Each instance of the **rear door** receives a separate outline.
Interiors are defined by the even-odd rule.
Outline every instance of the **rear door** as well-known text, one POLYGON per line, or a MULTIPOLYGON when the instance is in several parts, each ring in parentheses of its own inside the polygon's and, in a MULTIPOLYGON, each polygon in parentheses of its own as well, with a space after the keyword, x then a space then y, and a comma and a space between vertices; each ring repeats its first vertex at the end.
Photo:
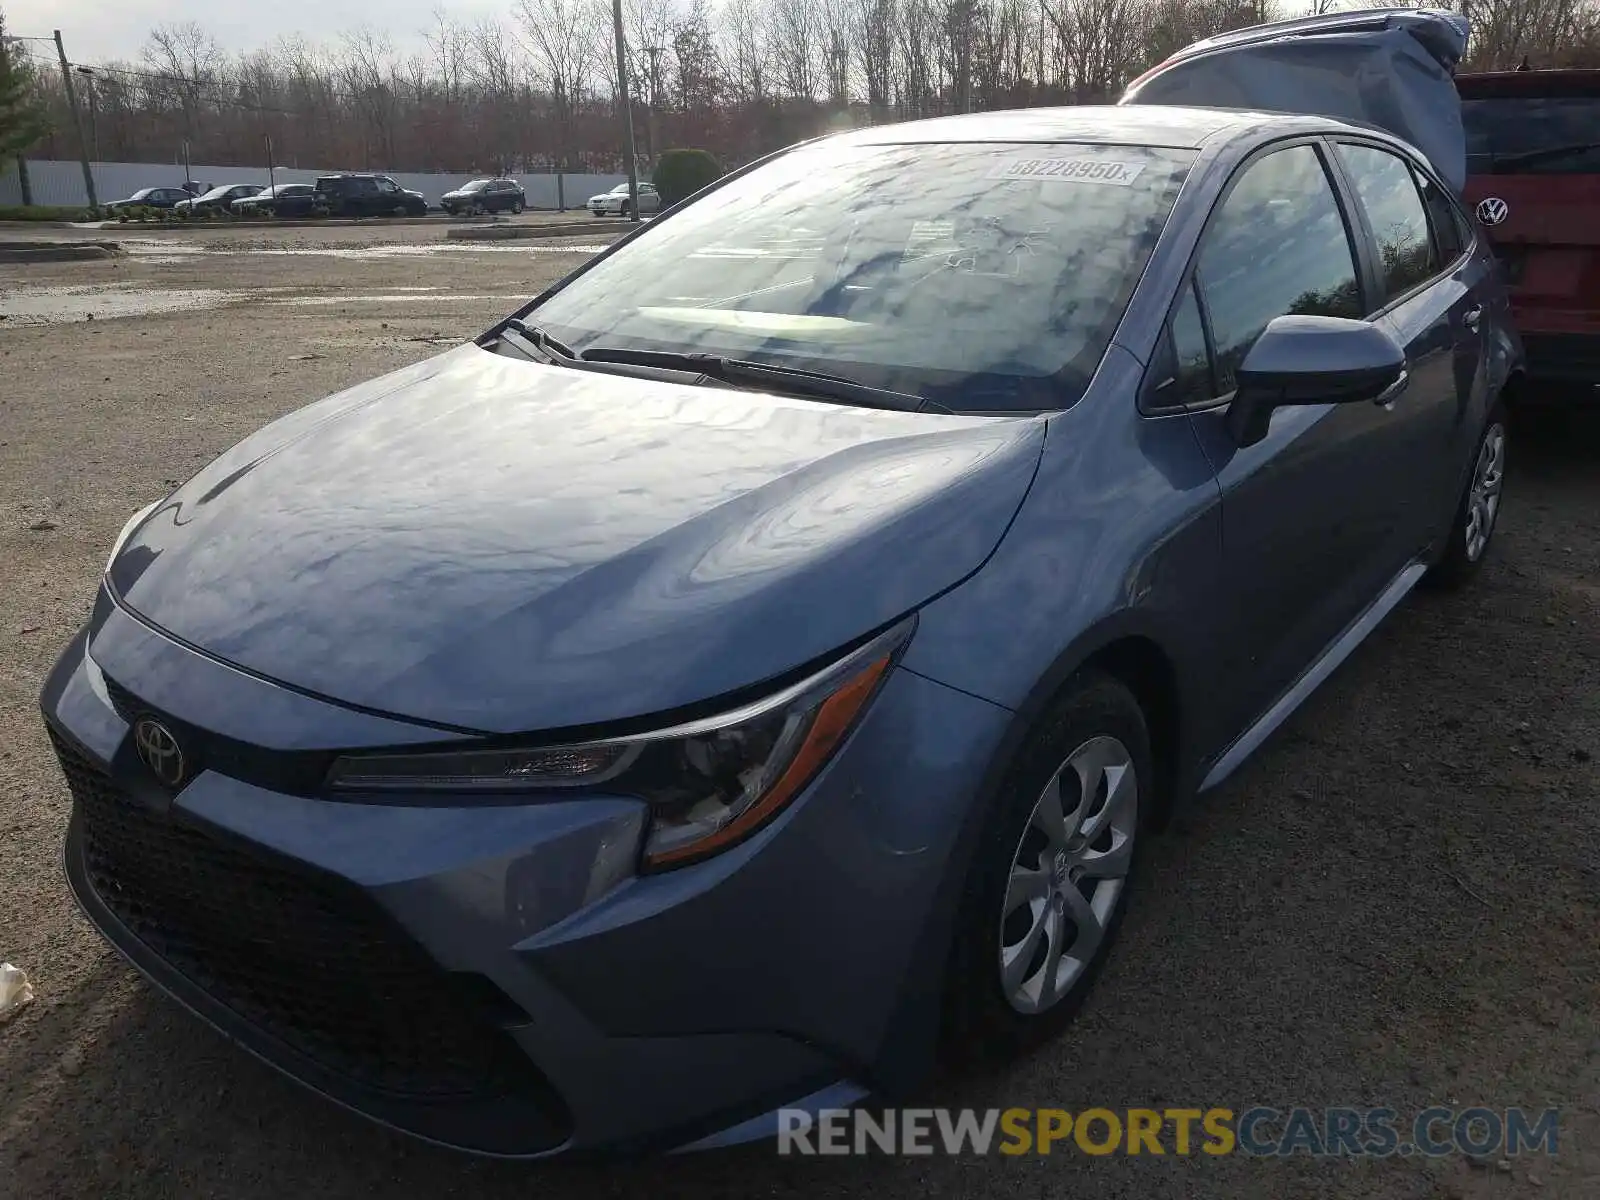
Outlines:
POLYGON ((1467 198, 1503 265, 1510 285, 1514 319, 1523 336, 1529 376, 1549 380, 1600 384, 1600 71, 1532 71, 1459 76, 1468 152, 1467 198))
POLYGON ((1412 486, 1399 497, 1405 507, 1395 512, 1393 557, 1401 561, 1447 533, 1457 497, 1458 476, 1474 443, 1483 411, 1487 375, 1483 331, 1492 284, 1486 262, 1467 253, 1452 206, 1440 186, 1393 148, 1354 139, 1339 139, 1334 153, 1371 247, 1368 318, 1385 324, 1407 351, 1408 387, 1391 406, 1390 433, 1394 452, 1411 465, 1412 486))

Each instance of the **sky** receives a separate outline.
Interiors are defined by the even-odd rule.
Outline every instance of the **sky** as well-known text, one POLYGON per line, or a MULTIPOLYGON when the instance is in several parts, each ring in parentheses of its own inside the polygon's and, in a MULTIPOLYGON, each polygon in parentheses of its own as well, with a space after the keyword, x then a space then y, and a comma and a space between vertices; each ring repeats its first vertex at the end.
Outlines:
MULTIPOLYGON (((299 33, 315 40, 333 41, 341 31, 367 25, 388 32, 398 48, 418 45, 421 31, 432 23, 433 10, 444 6, 453 18, 471 20, 486 12, 507 13, 509 5, 486 3, 440 5, 439 0, 274 0, 270 3, 235 3, 213 0, 0 0, 8 34, 47 37, 60 28, 69 59, 85 62, 110 59, 136 59, 150 30, 157 25, 193 20, 207 28, 226 51, 235 53, 267 46, 282 35, 299 33)), ((52 46, 35 44, 33 50, 54 53, 52 46)))

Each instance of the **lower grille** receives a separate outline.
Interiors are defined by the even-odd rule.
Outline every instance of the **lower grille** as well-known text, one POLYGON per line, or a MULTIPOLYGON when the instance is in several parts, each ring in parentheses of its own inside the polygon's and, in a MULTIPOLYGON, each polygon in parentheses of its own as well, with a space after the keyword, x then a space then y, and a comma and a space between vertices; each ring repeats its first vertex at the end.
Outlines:
POLYGON ((486 1098, 516 1094, 533 1101, 557 1126, 567 1121, 559 1096, 504 1032, 484 1016, 471 985, 488 981, 444 972, 359 887, 177 816, 158 815, 129 800, 108 773, 51 729, 50 733, 77 806, 87 878, 99 899, 132 934, 189 980, 256 1027, 326 1068, 365 1088, 409 1098, 436 1100, 486 1098))

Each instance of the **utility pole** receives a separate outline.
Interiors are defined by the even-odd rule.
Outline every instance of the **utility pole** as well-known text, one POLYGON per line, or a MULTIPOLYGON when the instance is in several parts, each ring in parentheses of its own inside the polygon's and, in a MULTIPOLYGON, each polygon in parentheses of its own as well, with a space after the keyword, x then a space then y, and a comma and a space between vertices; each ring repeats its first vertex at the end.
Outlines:
POLYGON ((632 111, 628 85, 628 68, 621 0, 612 0, 613 19, 616 53, 616 61, 619 96, 624 118, 626 160, 630 201, 630 219, 634 224, 640 222, 637 158, 632 111))
POLYGON ((77 105, 71 69, 64 50, 61 32, 55 29, 54 39, 58 52, 64 87, 80 148, 80 158, 88 202, 91 208, 99 206, 90 163, 88 146, 84 136, 83 126, 77 105))
POLYGON ((84 77, 84 85, 86 93, 89 121, 88 125, 92 161, 100 161, 98 142, 97 121, 97 93, 93 68, 83 66, 75 67, 76 73, 84 77))

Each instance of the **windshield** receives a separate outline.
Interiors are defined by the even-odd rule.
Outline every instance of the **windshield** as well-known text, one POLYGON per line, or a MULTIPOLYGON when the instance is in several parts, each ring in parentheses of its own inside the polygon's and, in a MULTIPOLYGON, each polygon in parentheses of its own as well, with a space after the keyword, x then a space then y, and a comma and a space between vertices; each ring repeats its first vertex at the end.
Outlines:
POLYGON ((539 306, 532 319, 578 351, 594 346, 701 352, 837 374, 964 411, 1059 408, 1076 400, 1098 364, 1163 226, 1194 154, 1181 150, 1078 144, 831 145, 826 142, 794 151, 705 195, 581 274, 539 306))
POLYGON ((1463 100, 1462 107, 1470 174, 1600 174, 1600 96, 1568 96, 1564 97, 1512 97, 1463 100))
POLYGON ((483 179, 470 181, 458 189, 462 192, 475 192, 484 189, 491 181, 483 179))

